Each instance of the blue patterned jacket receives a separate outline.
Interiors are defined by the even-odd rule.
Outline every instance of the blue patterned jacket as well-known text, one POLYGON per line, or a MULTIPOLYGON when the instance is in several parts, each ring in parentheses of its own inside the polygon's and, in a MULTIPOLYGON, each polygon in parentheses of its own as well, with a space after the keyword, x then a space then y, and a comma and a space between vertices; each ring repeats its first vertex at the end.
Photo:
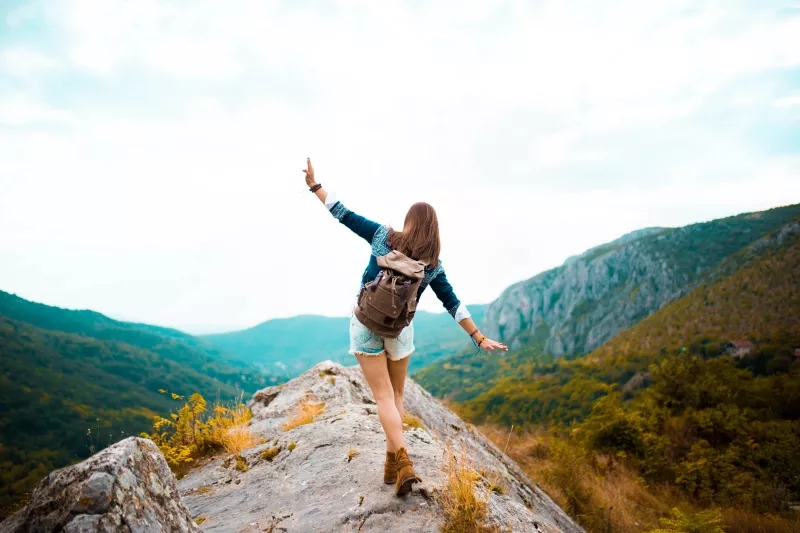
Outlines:
MULTIPOLYGON (((357 214, 345 207, 341 202, 336 200, 334 194, 329 194, 325 204, 333 216, 341 223, 368 242, 371 246, 371 253, 368 264, 362 276, 360 289, 376 277, 380 271, 376 258, 392 251, 387 242, 389 226, 382 225, 357 214)), ((419 288, 417 297, 418 301, 424 291, 429 285, 450 315, 458 322, 470 317, 469 311, 457 298, 453 289, 446 277, 441 259, 436 268, 426 268, 424 277, 419 288)))

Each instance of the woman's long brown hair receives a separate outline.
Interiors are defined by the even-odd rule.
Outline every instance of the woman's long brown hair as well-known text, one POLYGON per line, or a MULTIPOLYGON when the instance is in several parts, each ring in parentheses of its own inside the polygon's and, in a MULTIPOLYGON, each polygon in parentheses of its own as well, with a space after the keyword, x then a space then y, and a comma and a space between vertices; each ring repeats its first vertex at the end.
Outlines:
POLYGON ((403 231, 389 230, 388 241, 391 247, 416 260, 427 263, 428 268, 436 268, 438 264, 441 245, 440 238, 438 220, 435 210, 431 205, 424 202, 417 202, 410 207, 405 218, 403 231))

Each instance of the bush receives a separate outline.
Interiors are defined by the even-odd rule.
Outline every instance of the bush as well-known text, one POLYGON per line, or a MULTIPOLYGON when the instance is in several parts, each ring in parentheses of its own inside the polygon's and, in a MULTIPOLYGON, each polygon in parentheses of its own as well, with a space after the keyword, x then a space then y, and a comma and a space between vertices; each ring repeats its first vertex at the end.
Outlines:
MULTIPOLYGON (((241 393, 229 407, 218 403, 214 406, 211 414, 207 414, 207 402, 201 394, 193 393, 176 414, 171 412, 169 418, 155 416, 153 423, 153 433, 141 433, 142 437, 152 440, 160 449, 171 469, 176 473, 180 472, 199 457, 215 451, 222 450, 236 454, 257 444, 258 440, 252 435, 247 426, 252 414, 242 402, 241 393)), ((182 401, 184 397, 171 392, 171 397, 175 400, 182 401)), ((169 391, 162 390, 165 395, 169 391)))
POLYGON ((683 512, 676 508, 673 508, 671 513, 673 517, 660 519, 662 527, 651 531, 648 533, 724 533, 724 529, 722 526, 722 518, 718 510, 713 510, 704 511, 690 515, 683 512))

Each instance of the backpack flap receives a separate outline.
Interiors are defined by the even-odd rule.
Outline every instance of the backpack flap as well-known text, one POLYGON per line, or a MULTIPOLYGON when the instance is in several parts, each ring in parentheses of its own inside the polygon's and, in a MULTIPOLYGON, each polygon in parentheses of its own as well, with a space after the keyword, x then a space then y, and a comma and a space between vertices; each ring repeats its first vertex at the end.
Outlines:
POLYGON ((398 274, 401 274, 411 279, 420 280, 424 278, 424 273, 425 263, 411 259, 405 255, 395 250, 383 256, 377 257, 377 262, 380 267, 384 269, 388 269, 392 270, 398 274))

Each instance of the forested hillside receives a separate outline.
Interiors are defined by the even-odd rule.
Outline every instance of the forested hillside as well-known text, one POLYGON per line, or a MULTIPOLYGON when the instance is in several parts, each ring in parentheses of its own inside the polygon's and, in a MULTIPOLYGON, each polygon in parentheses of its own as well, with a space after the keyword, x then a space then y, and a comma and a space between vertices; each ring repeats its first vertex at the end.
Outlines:
MULTIPOLYGON (((800 222, 794 222, 728 258, 701 286, 620 334, 588 355, 571 359, 528 353, 481 360, 501 377, 454 408, 468 420, 496 427, 516 426, 521 432, 516 458, 546 480, 556 499, 591 531, 641 531, 640 523, 655 523, 666 502, 686 508, 720 508, 730 531, 794 531, 800 524, 788 507, 800 496, 800 355, 800 222), (727 354, 725 344, 731 340, 752 342, 751 353, 727 354)), ((481 367, 473 365, 467 374, 481 374, 481 367)))
POLYGON ((759 247, 756 255, 746 251, 730 259, 738 267, 723 277, 700 287, 624 332, 588 355, 571 360, 534 357, 527 361, 517 358, 500 362, 505 376, 479 395, 463 402, 461 411, 473 419, 520 424, 543 422, 567 423, 582 419, 591 412, 594 401, 613 390, 627 390, 649 377, 642 374, 653 364, 670 355, 692 354, 707 358, 722 355, 724 343, 731 340, 751 340, 757 348, 756 353, 739 363, 762 373, 786 372, 800 363, 794 356, 794 346, 800 347, 800 226, 796 223, 789 226, 791 233, 784 233, 783 244, 773 240, 773 247, 759 247))
POLYGON ((0 507, 17 498, 49 471, 88 456, 92 448, 96 450, 127 435, 136 434, 150 427, 153 415, 167 412, 172 407, 169 395, 159 394, 159 389, 180 393, 200 392, 209 398, 233 399, 239 389, 252 392, 268 384, 268 380, 253 367, 225 356, 207 343, 176 331, 158 327, 118 322, 91 311, 70 311, 34 303, 0 291, 0 448, 0 507))

